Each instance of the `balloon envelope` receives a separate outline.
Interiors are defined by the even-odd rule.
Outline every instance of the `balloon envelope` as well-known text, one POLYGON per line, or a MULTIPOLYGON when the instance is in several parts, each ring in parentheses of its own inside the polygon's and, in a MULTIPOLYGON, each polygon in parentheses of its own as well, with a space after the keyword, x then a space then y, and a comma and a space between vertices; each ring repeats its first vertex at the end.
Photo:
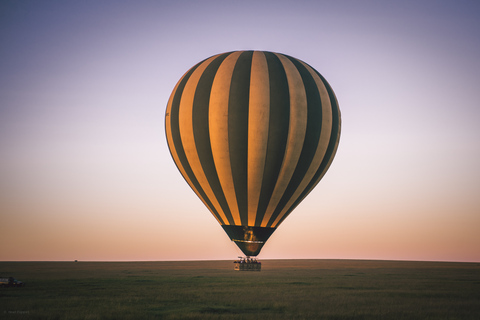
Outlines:
POLYGON ((341 124, 340 113, 334 92, 324 78, 310 66, 302 61, 283 54, 260 51, 237 51, 215 55, 199 63, 186 72, 176 85, 171 95, 166 109, 165 122, 167 141, 172 156, 179 170, 189 185, 210 211, 229 236, 247 256, 257 256, 266 241, 280 224, 317 184, 330 166, 338 146, 341 124))

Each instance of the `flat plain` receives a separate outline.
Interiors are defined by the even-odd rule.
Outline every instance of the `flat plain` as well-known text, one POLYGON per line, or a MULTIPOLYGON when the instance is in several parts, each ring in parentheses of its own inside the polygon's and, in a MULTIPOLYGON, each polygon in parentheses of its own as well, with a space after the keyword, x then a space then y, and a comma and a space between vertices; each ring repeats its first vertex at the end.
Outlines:
POLYGON ((262 260, 262 272, 241 272, 233 270, 233 261, 122 262, 0 262, 0 276, 12 276, 26 283, 23 288, 0 288, 0 319, 7 319, 480 319, 480 263, 346 260, 262 260))

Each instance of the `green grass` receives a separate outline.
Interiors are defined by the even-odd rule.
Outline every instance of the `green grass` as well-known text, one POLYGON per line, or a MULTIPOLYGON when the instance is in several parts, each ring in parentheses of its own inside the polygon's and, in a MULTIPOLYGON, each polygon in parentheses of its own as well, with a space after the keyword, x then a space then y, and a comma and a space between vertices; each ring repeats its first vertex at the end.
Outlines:
POLYGON ((27 284, 24 288, 0 288, 0 319, 256 319, 480 319, 480 263, 468 263, 330 260, 264 260, 261 272, 234 272, 232 261, 165 262, 0 262, 0 275, 13 276, 27 284))

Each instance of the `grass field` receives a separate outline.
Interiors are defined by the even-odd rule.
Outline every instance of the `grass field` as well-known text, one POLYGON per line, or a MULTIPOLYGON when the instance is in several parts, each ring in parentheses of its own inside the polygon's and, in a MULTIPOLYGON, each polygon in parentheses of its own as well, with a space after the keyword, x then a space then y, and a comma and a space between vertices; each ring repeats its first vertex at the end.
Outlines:
POLYGON ((276 319, 480 319, 480 263, 410 262, 390 261, 320 260, 263 260, 261 272, 234 272, 232 261, 144 262, 0 262, 0 276, 13 276, 27 284, 22 288, 0 288, 0 319, 276 319))

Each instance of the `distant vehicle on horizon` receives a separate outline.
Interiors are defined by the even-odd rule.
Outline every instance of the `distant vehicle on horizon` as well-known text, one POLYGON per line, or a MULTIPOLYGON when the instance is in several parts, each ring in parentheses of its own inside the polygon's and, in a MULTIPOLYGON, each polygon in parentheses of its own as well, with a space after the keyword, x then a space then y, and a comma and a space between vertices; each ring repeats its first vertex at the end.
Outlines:
POLYGON ((12 277, 0 277, 0 287, 22 287, 26 284, 21 281, 19 281, 12 277))

